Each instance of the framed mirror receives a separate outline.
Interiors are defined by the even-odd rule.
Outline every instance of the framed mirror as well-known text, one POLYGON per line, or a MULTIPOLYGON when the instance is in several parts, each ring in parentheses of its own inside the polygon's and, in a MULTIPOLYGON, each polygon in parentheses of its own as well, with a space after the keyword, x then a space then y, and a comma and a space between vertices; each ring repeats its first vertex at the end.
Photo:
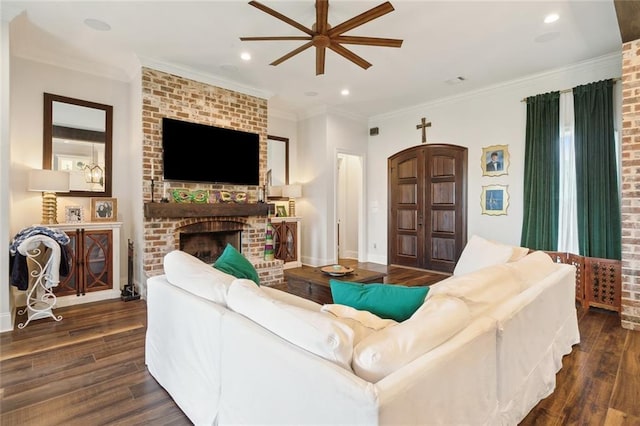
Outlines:
POLYGON ((113 110, 112 106, 52 94, 44 93, 43 149, 43 169, 62 170, 70 172, 70 191, 58 195, 86 197, 112 197, 112 130, 113 110))
POLYGON ((268 186, 279 186, 288 185, 289 181, 289 138, 267 135, 267 172, 270 176, 270 182, 266 182, 268 186))

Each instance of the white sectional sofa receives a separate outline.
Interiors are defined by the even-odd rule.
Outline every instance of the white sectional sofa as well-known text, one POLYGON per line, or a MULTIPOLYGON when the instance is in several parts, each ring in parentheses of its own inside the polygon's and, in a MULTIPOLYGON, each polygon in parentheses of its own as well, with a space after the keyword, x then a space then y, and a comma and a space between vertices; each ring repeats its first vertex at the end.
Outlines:
POLYGON ((194 424, 331 425, 340 424, 441 425, 516 425, 535 405, 553 391, 562 359, 579 340, 574 295, 574 266, 553 263, 547 255, 537 251, 515 262, 514 256, 484 261, 432 286, 422 307, 408 320, 398 323, 338 305, 322 305, 222 273, 182 252, 174 251, 165 257, 165 275, 148 279, 148 326, 146 342, 146 361, 149 370, 194 424))

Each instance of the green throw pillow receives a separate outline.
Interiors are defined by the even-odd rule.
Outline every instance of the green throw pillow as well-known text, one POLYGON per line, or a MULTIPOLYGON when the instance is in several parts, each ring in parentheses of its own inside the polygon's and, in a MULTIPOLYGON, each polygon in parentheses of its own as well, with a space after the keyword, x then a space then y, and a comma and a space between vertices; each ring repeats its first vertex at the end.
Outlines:
POLYGON ((400 322, 407 319, 422 305, 430 287, 411 287, 399 285, 377 283, 373 284, 366 284, 340 281, 331 279, 330 286, 334 303, 349 306, 359 310, 366 310, 382 318, 394 320, 400 322))
POLYGON ((244 278, 253 280, 258 286, 260 282, 258 273, 252 264, 239 252, 230 244, 227 244, 224 251, 216 261, 213 266, 217 269, 234 276, 237 278, 244 278))

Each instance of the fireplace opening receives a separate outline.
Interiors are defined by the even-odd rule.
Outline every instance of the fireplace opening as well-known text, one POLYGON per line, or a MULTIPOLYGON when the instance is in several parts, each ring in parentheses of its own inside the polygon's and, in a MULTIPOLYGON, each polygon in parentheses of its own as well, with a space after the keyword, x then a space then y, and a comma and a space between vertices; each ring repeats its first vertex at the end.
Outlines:
POLYGON ((215 262, 224 250, 227 244, 230 244, 241 252, 241 231, 234 231, 199 232, 187 233, 180 233, 180 250, 190 254, 198 258, 204 262, 211 264, 215 262))

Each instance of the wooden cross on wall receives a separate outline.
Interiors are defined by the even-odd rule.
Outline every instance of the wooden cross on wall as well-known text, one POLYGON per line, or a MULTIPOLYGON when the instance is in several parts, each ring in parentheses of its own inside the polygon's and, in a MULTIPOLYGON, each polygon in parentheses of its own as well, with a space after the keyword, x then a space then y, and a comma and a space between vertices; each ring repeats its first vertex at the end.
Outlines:
POLYGON ((420 130, 421 128, 422 132, 422 143, 426 143, 427 142, 426 133, 426 129, 427 127, 431 127, 431 122, 427 122, 425 117, 421 117, 421 123, 417 125, 416 124, 416 129, 420 130))

